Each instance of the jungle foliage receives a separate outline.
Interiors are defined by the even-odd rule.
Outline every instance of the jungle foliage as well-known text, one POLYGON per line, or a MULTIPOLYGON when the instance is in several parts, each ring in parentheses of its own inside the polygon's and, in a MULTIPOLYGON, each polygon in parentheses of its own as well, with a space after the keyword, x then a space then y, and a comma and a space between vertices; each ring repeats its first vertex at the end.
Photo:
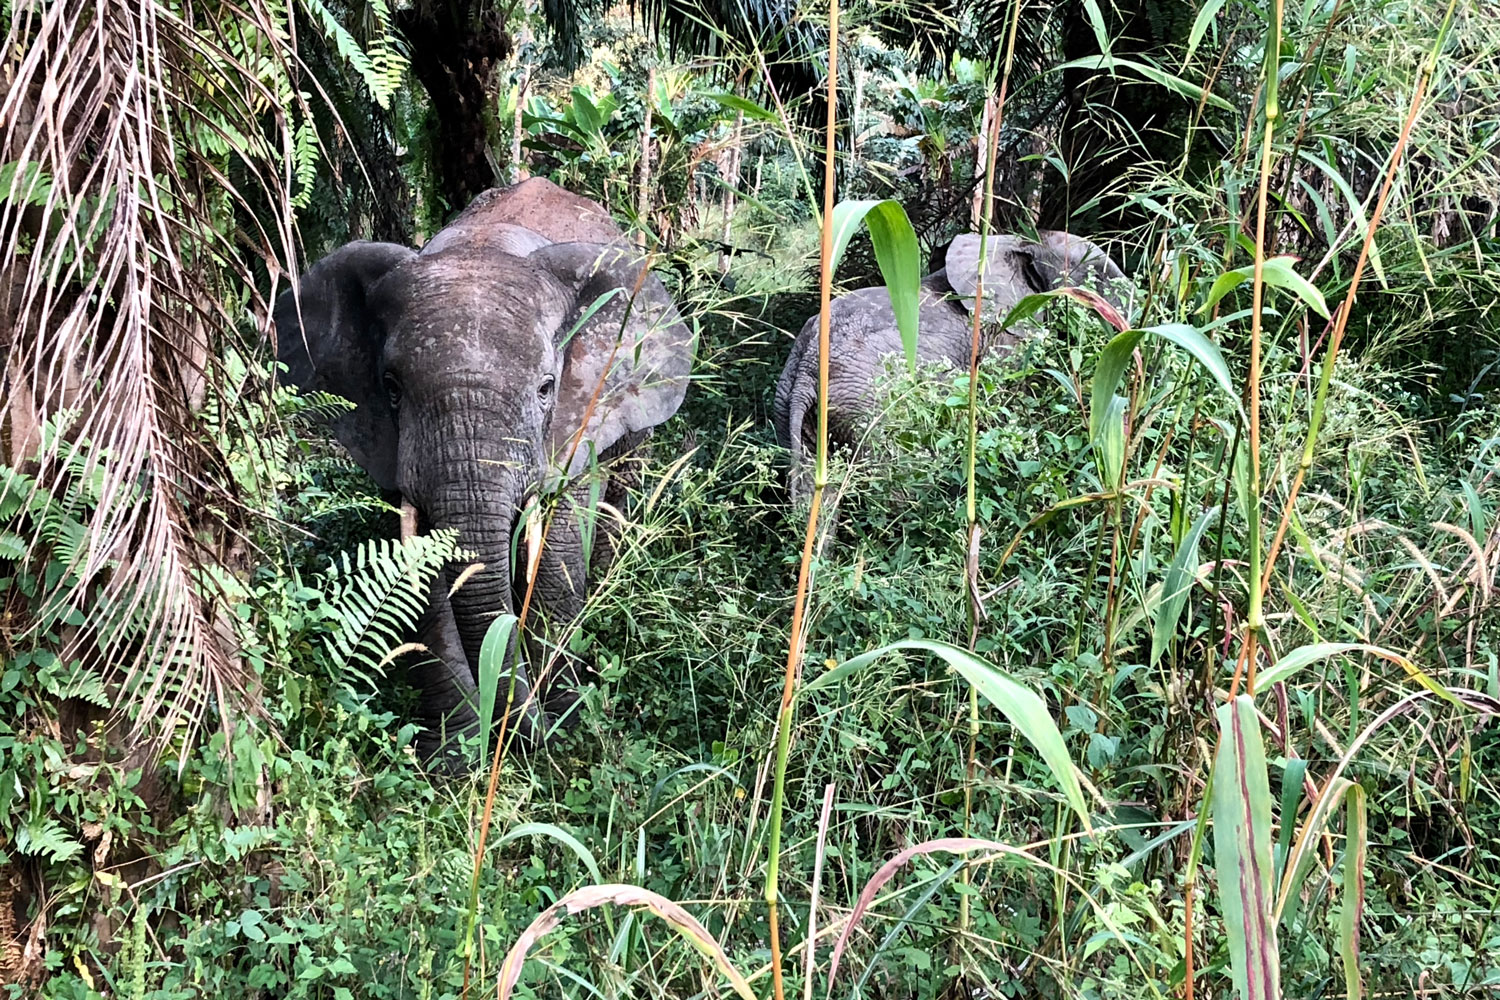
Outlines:
MULTIPOLYGON (((0 7, 0 345, 0 993, 51 998, 635 996, 1028 997, 1484 995, 1500 986, 1497 571, 1499 567, 1500 11, 1481 1, 1034 0, 856 4, 842 11, 835 134, 822 132, 829 7, 785 2, 501 5, 484 0, 262 0, 75 4, 14 0, 0 7), (655 433, 613 568, 591 595, 568 652, 594 667, 575 732, 504 755, 491 812, 485 769, 463 779, 426 775, 413 750, 412 694, 391 664, 432 577, 461 542, 443 533, 397 541, 397 513, 322 429, 346 402, 277 385, 266 306, 305 263, 353 237, 419 243, 476 192, 524 170, 596 198, 639 234, 700 337, 694 382, 680 413, 655 433), (833 453, 807 564, 798 566, 809 510, 791 502, 768 405, 790 338, 818 308, 824 143, 833 143, 840 203, 894 199, 912 224, 922 264, 977 221, 1010 232, 1065 226, 1109 247, 1136 287, 1120 327, 1073 298, 1048 299, 1037 338, 968 372, 890 364, 882 414, 858 449, 833 453), (987 97, 1006 90, 984 210, 987 97), (783 689, 795 603, 802 608, 803 668, 783 689)), ((855 235, 833 277, 835 291, 883 281, 874 243, 855 235)))

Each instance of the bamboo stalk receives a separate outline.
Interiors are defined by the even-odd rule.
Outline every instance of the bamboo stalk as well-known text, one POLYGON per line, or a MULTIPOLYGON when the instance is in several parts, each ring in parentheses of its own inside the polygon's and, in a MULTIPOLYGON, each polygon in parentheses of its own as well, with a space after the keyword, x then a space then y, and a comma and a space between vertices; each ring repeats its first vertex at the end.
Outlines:
POLYGON ((778 721, 775 770, 769 819, 766 889, 774 1000, 785 1000, 784 974, 779 929, 779 860, 787 762, 797 680, 800 676, 805 646, 804 625, 812 560, 823 494, 827 483, 827 434, 831 288, 833 275, 833 214, 835 199, 835 137, 837 121, 837 71, 839 0, 829 0, 829 54, 827 74, 827 111, 820 257, 821 261, 818 382, 819 386, 818 434, 813 493, 809 510, 800 565, 778 721))

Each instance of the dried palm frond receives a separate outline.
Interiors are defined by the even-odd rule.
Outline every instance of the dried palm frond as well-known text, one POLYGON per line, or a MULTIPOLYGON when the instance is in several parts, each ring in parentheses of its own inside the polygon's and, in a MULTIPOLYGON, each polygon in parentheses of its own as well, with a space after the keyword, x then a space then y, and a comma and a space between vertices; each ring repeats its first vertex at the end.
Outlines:
POLYGON ((107 0, 86 4, 16 0, 0 61, 0 340, 6 359, 0 395, 0 460, 27 470, 36 490, 64 497, 79 476, 93 478, 95 504, 85 520, 87 539, 41 601, 62 601, 74 611, 58 637, 64 655, 98 671, 130 718, 132 734, 193 734, 211 706, 227 724, 243 686, 219 600, 208 582, 224 564, 244 513, 230 492, 225 457, 198 420, 197 410, 226 383, 222 363, 240 329, 266 323, 266 303, 256 293, 250 263, 259 257, 274 277, 292 256, 292 192, 299 154, 287 116, 301 101, 288 82, 294 57, 285 6, 273 0, 183 5, 150 0, 107 0), (43 440, 41 428, 66 408, 79 414, 68 433, 43 440))

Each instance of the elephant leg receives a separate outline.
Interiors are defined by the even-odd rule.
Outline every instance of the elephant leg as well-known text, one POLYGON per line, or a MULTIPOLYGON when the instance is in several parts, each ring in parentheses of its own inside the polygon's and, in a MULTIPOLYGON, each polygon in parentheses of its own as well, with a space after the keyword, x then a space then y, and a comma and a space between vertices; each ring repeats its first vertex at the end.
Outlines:
MULTIPOLYGON (((476 739, 480 728, 478 688, 461 643, 448 597, 449 573, 439 573, 431 588, 427 607, 419 623, 418 640, 427 650, 411 659, 406 676, 419 693, 418 721, 424 726, 416 741, 418 753, 432 770, 453 774, 468 772, 474 764, 461 753, 459 738, 476 739)), ((537 723, 535 705, 513 720, 522 739, 534 739, 537 723)), ((523 666, 516 675, 515 705, 527 703, 530 685, 523 666)), ((496 714, 504 710, 508 681, 502 677, 497 694, 496 714)))

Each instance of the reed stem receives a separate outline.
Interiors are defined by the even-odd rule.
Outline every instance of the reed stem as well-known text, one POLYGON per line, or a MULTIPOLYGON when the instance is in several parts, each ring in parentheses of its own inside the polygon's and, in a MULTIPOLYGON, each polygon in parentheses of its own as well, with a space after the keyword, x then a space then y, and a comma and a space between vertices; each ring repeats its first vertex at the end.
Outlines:
POLYGON ((833 272, 833 214, 835 199, 835 139, 837 104, 838 0, 829 0, 829 55, 827 71, 827 108, 821 246, 817 445, 813 490, 804 537, 777 728, 776 758, 768 827, 768 860, 765 888, 774 1000, 786 1000, 779 923, 779 862, 787 764, 797 682, 800 677, 805 646, 804 626, 812 561, 824 491, 827 484, 827 445, 830 309, 833 272))

